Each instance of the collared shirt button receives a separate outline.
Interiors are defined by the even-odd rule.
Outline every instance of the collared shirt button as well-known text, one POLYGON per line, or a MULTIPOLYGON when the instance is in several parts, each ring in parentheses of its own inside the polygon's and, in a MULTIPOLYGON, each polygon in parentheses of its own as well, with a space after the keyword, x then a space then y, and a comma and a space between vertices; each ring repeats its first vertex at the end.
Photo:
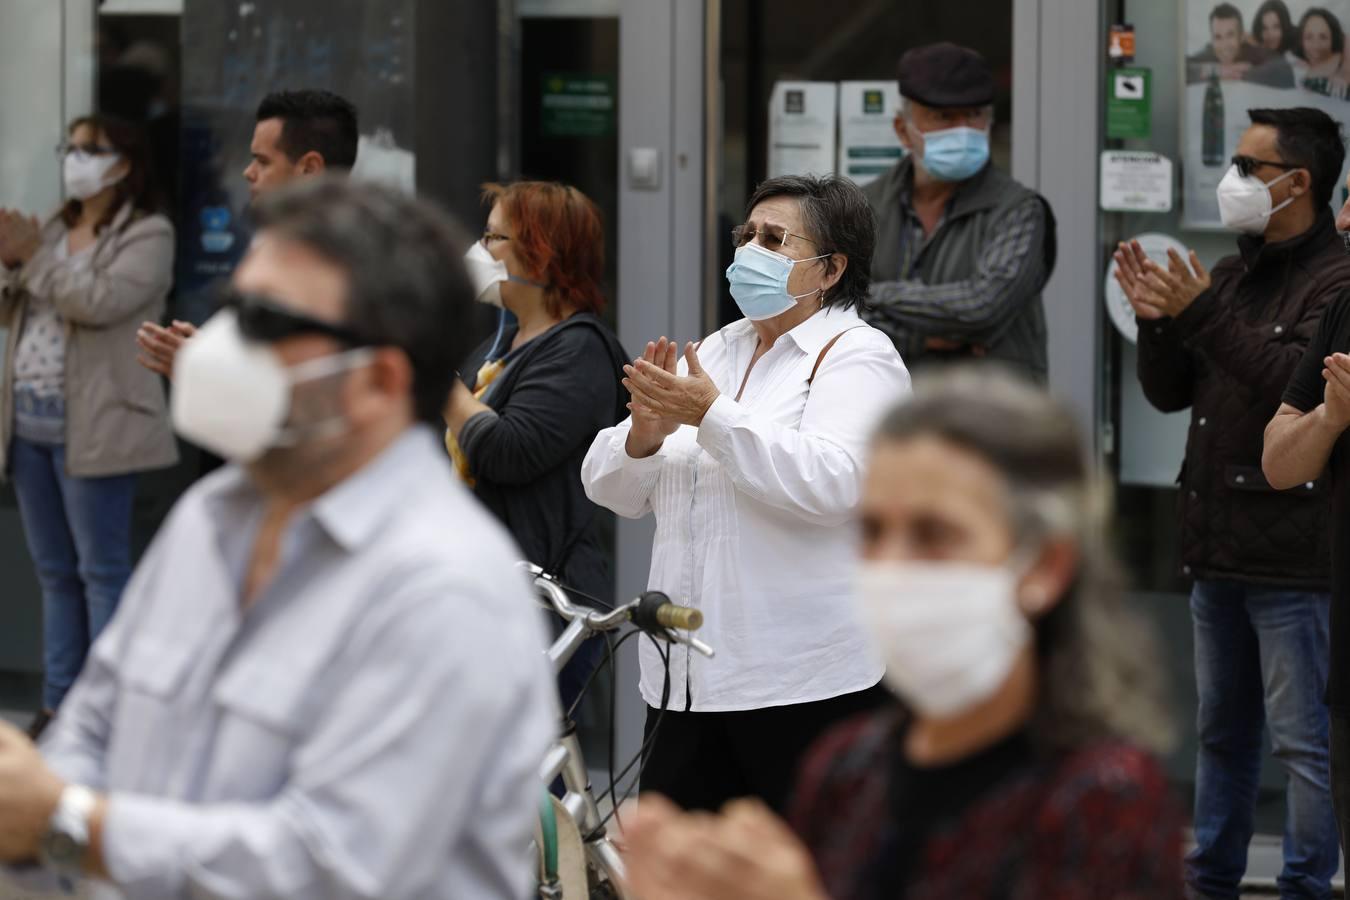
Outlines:
POLYGON ((1282 325, 1276 324, 1273 329, 1275 334, 1278 335, 1282 334, 1284 330, 1282 325))

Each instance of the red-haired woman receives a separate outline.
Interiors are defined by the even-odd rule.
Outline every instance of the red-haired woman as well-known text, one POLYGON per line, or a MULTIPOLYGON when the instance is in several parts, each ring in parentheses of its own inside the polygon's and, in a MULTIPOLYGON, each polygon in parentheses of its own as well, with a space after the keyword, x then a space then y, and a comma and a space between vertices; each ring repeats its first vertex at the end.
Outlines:
MULTIPOLYGON (((446 412, 447 442, 459 470, 481 501, 507 525, 527 558, 559 576, 567 585, 608 602, 612 593, 609 554, 601 535, 599 510, 586 497, 580 478, 581 463, 596 433, 626 416, 626 396, 619 386, 626 357, 613 332, 599 316, 606 302, 600 286, 604 265, 604 240, 599 212, 593 202, 573 186, 529 181, 485 187, 484 200, 492 204, 485 232, 465 257, 480 300, 503 309, 497 336, 483 343, 461 368, 464 381, 455 383, 446 412)), ((559 681, 564 703, 570 705, 600 653, 598 644, 579 653, 559 681)))
POLYGON ((0 393, 0 468, 12 478, 28 545, 44 598, 44 712, 34 721, 33 733, 40 731, 78 675, 90 645, 112 615, 131 571, 132 507, 137 473, 173 464, 177 457, 162 385, 127 352, 140 320, 159 317, 172 282, 175 239, 172 224, 157 211, 145 137, 135 125, 97 114, 73 121, 61 150, 67 204, 46 223, 11 210, 0 210, 0 326, 9 328, 0 393))

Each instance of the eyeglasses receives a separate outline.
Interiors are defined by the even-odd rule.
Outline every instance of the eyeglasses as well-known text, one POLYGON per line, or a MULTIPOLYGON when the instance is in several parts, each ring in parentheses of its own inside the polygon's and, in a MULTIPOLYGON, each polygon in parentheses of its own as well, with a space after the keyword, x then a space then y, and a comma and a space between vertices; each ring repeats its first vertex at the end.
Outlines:
POLYGON ((480 243, 486 248, 491 243, 501 241, 509 241, 512 239, 508 236, 490 231, 484 231, 480 239, 480 243))
POLYGON ((372 342, 345 326, 320 320, 296 311, 265 295, 228 290, 224 295, 221 305, 234 311, 242 334, 246 339, 266 343, 274 343, 299 334, 322 334, 352 347, 369 346, 372 342))
POLYGON ((57 144, 53 151, 60 159, 73 153, 88 157, 97 157, 115 155, 119 154, 116 148, 104 145, 89 143, 75 143, 64 141, 57 144))
POLYGON ((1302 166, 1278 161, 1263 160, 1245 155, 1234 155, 1231 160, 1232 164, 1237 168, 1239 174, 1243 177, 1247 177, 1253 174, 1255 170, 1263 166, 1270 166, 1282 169, 1287 171, 1302 168, 1302 166))
POLYGON ((758 228, 753 223, 747 223, 732 229, 731 235, 734 246, 738 248, 744 246, 754 240, 757 236, 761 238, 760 244, 767 249, 774 251, 778 251, 794 238, 807 242, 821 250, 822 245, 815 241, 802 235, 792 233, 783 227, 767 224, 758 228))

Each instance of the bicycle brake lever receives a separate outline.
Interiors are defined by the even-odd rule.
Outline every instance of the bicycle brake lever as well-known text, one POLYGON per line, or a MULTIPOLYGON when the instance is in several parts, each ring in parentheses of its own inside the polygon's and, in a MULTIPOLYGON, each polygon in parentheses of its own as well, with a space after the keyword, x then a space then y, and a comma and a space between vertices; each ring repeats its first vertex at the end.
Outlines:
POLYGON ((691 648, 707 658, 712 659, 715 655, 715 651, 710 646, 698 639, 691 636, 686 637, 669 629, 664 630, 669 641, 676 643, 683 644, 691 648))

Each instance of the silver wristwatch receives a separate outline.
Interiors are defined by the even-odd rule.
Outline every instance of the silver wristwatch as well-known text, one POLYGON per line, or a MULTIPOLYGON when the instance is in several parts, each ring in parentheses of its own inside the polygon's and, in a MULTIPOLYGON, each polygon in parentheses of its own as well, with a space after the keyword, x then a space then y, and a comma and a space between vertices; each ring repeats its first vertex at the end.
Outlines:
POLYGON ((81 875, 83 861, 90 842, 90 819, 97 802, 96 794, 87 787, 71 784, 64 788, 39 847, 39 859, 43 867, 57 875, 66 888, 78 881, 81 875))

